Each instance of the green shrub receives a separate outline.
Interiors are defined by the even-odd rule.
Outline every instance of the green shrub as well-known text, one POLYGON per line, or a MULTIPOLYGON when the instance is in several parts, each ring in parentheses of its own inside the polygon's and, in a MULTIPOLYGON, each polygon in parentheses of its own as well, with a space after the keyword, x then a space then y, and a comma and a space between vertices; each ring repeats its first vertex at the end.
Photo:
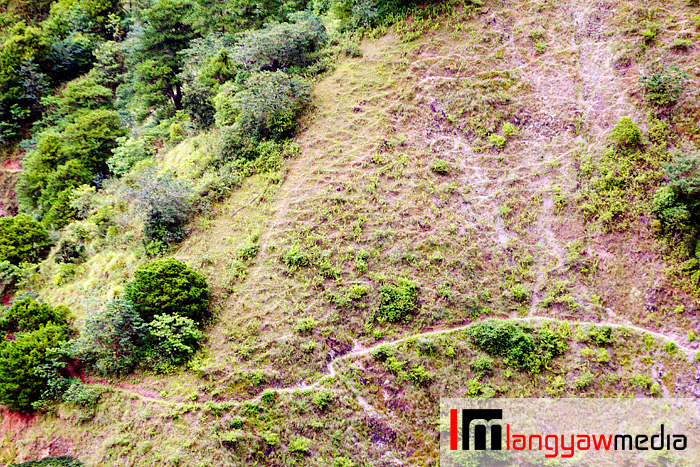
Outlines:
POLYGON ((481 377, 488 374, 489 375, 493 373, 494 360, 488 356, 484 355, 479 355, 470 360, 470 367, 472 371, 476 373, 481 377))
POLYGON ((641 132, 635 123, 629 117, 621 117, 611 133, 611 138, 617 142, 618 144, 630 146, 636 145, 640 143, 641 136, 641 132))
POLYGON ((149 329, 149 338, 148 336, 150 359, 156 369, 166 368, 172 365, 179 365, 188 361, 196 350, 202 337, 202 333, 198 330, 195 322, 190 318, 178 315, 163 314, 155 315, 148 325, 149 329))
POLYGON ((320 411, 325 411, 328 406, 334 402, 335 398, 335 393, 331 391, 323 390, 318 391, 313 395, 312 402, 316 408, 320 411))
POLYGON ((208 287, 204 275, 192 270, 185 264, 173 258, 168 258, 154 261, 134 271, 134 280, 126 285, 126 297, 133 305, 144 321, 149 322, 157 315, 177 315, 189 318, 199 324, 206 318, 208 311, 209 296, 208 287))
POLYGON ((128 195, 135 203, 144 223, 144 235, 149 242, 158 242, 167 245, 181 241, 184 236, 184 227, 187 219, 192 210, 191 190, 188 184, 167 174, 157 174, 154 169, 149 169, 138 177, 128 195))
POLYGON ((68 336, 65 328, 54 324, 48 324, 30 332, 19 333, 13 341, 0 340, 0 402, 15 411, 27 412, 32 410, 32 403, 38 401, 41 397, 45 387, 45 381, 42 377, 35 373, 35 369, 45 361, 49 349, 57 348, 68 336))
POLYGON ((296 128, 296 118, 310 101, 310 86, 299 78, 290 76, 282 71, 270 72, 265 71, 251 75, 245 82, 245 86, 241 89, 234 87, 223 87, 215 99, 217 124, 224 126, 229 125, 240 135, 246 135, 257 138, 268 138, 279 139, 291 133, 296 128))
POLYGON ((587 341, 602 347, 611 345, 615 340, 612 327, 608 326, 591 326, 588 331, 587 341))
POLYGON ((262 394, 260 399, 264 402, 269 404, 274 402, 275 401, 277 396, 277 392, 271 389, 265 389, 262 394))
POLYGON ((523 331, 515 322, 491 319, 471 325, 467 330, 472 342, 479 348, 490 354, 502 356, 505 362, 520 369, 538 369, 539 365, 536 361, 536 347, 534 339, 523 331))
POLYGON ((410 315, 417 305, 418 287, 416 283, 407 279, 399 278, 394 281, 394 284, 384 284, 379 287, 379 304, 377 312, 377 319, 381 322, 397 322, 404 319, 410 315))
POLYGON ((291 440, 288 445, 288 451, 299 455, 303 455, 307 454, 312 443, 310 439, 303 437, 298 437, 291 440))
POLYGON ((428 372, 423 365, 417 365, 413 366, 409 374, 409 378, 415 385, 420 386, 425 386, 429 384, 435 376, 433 374, 428 372))
POLYGON ((381 344, 371 351, 371 356, 376 360, 383 361, 390 357, 394 355, 395 351, 389 344, 381 344))
POLYGON ((35 263, 44 259, 48 254, 51 243, 47 232, 42 225, 29 216, 21 213, 13 217, 4 217, 0 218, 0 261, 8 261, 16 266, 21 262, 35 263))
POLYGON ((451 166, 447 161, 437 158, 436 158, 431 165, 430 168, 435 173, 443 175, 449 174, 451 170, 451 166))
POLYGON ((309 258, 299 245, 295 244, 287 248, 287 249, 280 259, 283 263, 293 270, 308 266, 310 262, 309 258))
POLYGON ((688 75, 685 71, 680 70, 677 66, 673 66, 665 67, 661 73, 654 73, 648 76, 642 76, 639 80, 644 86, 646 99, 660 106, 668 106, 676 103, 683 91, 685 87, 686 80, 688 75))
POLYGON ((17 464, 10 464, 10 467, 80 467, 84 465, 82 462, 69 456, 61 456, 57 457, 44 457, 43 459, 35 461, 28 461, 17 464))
POLYGON ((63 307, 52 308, 48 305, 29 298, 25 298, 14 302, 11 306, 0 320, 0 330, 15 332, 26 332, 35 330, 44 325, 51 323, 61 326, 66 324, 67 314, 67 309, 63 307))
POLYGON ((356 465, 352 460, 346 457, 337 457, 333 459, 332 467, 355 467, 356 465))
POLYGON ((140 362, 143 356, 142 350, 148 333, 147 328, 131 303, 125 300, 115 300, 110 302, 103 308, 88 316, 85 321, 85 327, 79 338, 71 342, 69 346, 71 356, 79 359, 96 370, 101 375, 116 375, 128 373, 140 362))

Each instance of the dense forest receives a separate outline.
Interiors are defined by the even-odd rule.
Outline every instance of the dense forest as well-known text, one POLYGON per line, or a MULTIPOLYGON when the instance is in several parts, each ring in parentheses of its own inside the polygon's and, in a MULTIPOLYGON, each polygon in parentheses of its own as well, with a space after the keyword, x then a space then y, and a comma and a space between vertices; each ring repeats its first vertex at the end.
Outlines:
POLYGON ((242 0, 0 0, 0 292, 0 465, 330 465, 334 467, 439 465, 437 407, 440 397, 696 397, 700 295, 700 105, 697 45, 700 27, 698 2, 608 1, 587 5, 546 1, 242 0))

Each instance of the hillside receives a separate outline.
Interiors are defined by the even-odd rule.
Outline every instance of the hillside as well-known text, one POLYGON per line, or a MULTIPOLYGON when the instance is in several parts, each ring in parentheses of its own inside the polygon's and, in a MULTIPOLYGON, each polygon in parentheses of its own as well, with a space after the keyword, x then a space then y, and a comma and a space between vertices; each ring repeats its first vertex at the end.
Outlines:
MULTIPOLYGON (((484 3, 445 2, 417 8, 366 31, 355 54, 341 54, 330 69, 312 78, 312 97, 293 136, 257 159, 255 170, 188 219, 185 237, 164 252, 204 275, 210 288, 212 315, 203 328, 202 346, 186 364, 161 371, 139 368, 126 375, 105 376, 86 368, 79 375, 87 395, 58 403, 44 413, 0 413, 0 464, 70 454, 87 465, 158 466, 280 465, 341 466, 439 465, 437 416, 439 397, 697 397, 698 314, 700 307, 694 225, 673 230, 654 195, 673 180, 668 164, 696 153, 700 145, 699 7, 682 1, 660 2, 488 0, 484 3), (677 103, 655 104, 640 77, 669 72, 671 64, 688 73, 677 103), (536 347, 498 352, 488 346, 498 331, 531 340, 536 347)), ((112 233, 89 236, 87 220, 73 220, 57 235, 82 235, 87 253, 83 263, 58 263, 58 246, 26 276, 17 293, 32 291, 49 305, 67 304, 78 330, 106 301, 122 296, 135 271, 153 258, 144 250, 140 219, 117 201, 122 192, 108 183, 95 196, 94 206, 110 206, 112 233)), ((171 141, 152 157, 152 168, 212 193, 209 167, 223 129, 215 126, 171 141)), ((139 183, 142 167, 122 175, 125 186, 139 183)))

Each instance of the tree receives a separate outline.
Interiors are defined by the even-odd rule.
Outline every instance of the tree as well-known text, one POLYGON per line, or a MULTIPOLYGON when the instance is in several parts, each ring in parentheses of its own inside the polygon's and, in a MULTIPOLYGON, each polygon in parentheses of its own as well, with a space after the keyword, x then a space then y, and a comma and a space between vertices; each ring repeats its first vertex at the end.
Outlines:
POLYGON ((183 230, 187 217, 191 211, 191 194, 189 185, 167 174, 156 174, 154 170, 146 170, 136 182, 133 190, 129 193, 129 197, 135 201, 137 210, 141 214, 144 224, 144 234, 149 242, 155 241, 167 245, 180 241, 184 236, 183 230))
POLYGON ((130 302, 125 300, 113 300, 103 308, 86 319, 85 327, 79 338, 71 343, 69 353, 73 358, 77 358, 93 367, 97 372, 104 375, 123 374, 127 373, 135 367, 142 355, 141 348, 148 334, 148 330, 143 321, 130 302))
POLYGON ((209 296, 208 287, 204 275, 192 270, 185 264, 173 258, 168 258, 154 261, 136 270, 134 274, 134 280, 127 284, 125 297, 131 301, 143 320, 150 323, 156 315, 177 315, 189 318, 200 324, 206 316, 208 311, 209 296))
POLYGON ((182 110, 181 80, 178 76, 182 70, 183 57, 178 53, 187 48, 190 41, 197 35, 195 29, 198 12, 197 4, 191 0, 156 0, 150 8, 144 12, 147 22, 139 38, 141 49, 138 54, 139 62, 137 66, 137 80, 136 89, 138 93, 144 96, 151 105, 160 102, 162 95, 170 100, 175 110, 182 110))
POLYGON ((251 75, 242 87, 238 86, 224 86, 216 97, 216 121, 221 125, 231 125, 241 135, 246 135, 257 138, 280 138, 290 133, 296 126, 296 118, 301 112, 310 100, 310 88, 308 84, 297 78, 288 75, 282 71, 270 72, 265 71, 251 75))
POLYGON ((7 311, 2 319, 0 319, 0 330, 14 332, 27 332, 36 330, 45 325, 52 323, 60 326, 64 326, 66 322, 68 310, 65 306, 59 306, 54 309, 47 304, 38 302, 30 298, 24 298, 14 303, 7 311))
POLYGON ((203 334, 198 330, 195 322, 187 317, 176 315, 161 314, 155 316, 149 324, 150 333, 149 337, 151 358, 156 368, 182 364, 188 361, 196 349, 203 334))
POLYGON ((17 334, 14 341, 0 341, 0 402, 14 411, 27 412, 32 410, 32 403, 39 400, 45 387, 45 380, 35 372, 36 368, 44 362, 48 350, 59 347, 60 343, 68 338, 65 327, 52 324, 48 324, 34 331, 17 334))
POLYGON ((16 265, 22 262, 34 263, 40 261, 45 258, 48 253, 51 243, 47 232, 42 225, 28 215, 21 213, 14 217, 6 217, 0 218, 0 261, 8 261, 16 265))

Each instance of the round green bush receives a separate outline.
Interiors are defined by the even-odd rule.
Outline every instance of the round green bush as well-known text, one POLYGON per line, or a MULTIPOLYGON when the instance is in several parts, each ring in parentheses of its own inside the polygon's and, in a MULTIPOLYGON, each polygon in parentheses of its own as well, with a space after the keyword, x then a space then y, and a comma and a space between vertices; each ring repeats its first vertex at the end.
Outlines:
POLYGON ((15 332, 23 332, 35 330, 41 326, 50 323, 61 325, 65 324, 68 312, 68 309, 64 306, 59 306, 54 309, 44 303, 40 303, 33 299, 29 298, 25 298, 15 302, 7 311, 0 321, 0 330, 15 332))
POLYGON ((49 235, 43 226, 31 217, 25 214, 19 214, 14 217, 4 217, 0 218, 0 261, 7 261, 16 265, 22 262, 36 263, 44 259, 48 255, 50 244, 49 235))
POLYGON ((126 286, 126 298, 131 302, 144 321, 151 322, 155 316, 164 314, 185 316, 200 324, 207 314, 209 297, 208 288, 205 277, 201 274, 191 269, 185 264, 173 258, 168 258, 154 261, 134 272, 134 280, 126 286))
POLYGON ((46 387, 46 381, 36 373, 35 369, 45 361, 48 350, 58 347, 68 336, 65 328, 51 323, 34 331, 18 334, 13 341, 0 340, 0 402, 12 410, 24 412, 32 411, 32 403, 39 400, 46 387))

